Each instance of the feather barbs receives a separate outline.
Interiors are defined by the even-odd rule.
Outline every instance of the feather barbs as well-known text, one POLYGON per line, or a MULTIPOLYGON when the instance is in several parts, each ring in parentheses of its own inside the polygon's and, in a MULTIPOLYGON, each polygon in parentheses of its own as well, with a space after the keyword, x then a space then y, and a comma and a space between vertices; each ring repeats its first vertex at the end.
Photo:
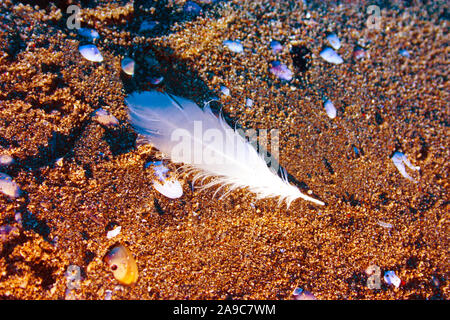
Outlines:
POLYGON ((165 154, 175 163, 182 163, 184 171, 194 173, 194 181, 201 180, 211 177, 211 181, 204 184, 202 188, 217 186, 221 187, 228 186, 229 192, 239 188, 244 188, 256 194, 259 199, 279 197, 279 203, 284 202, 289 206, 295 199, 301 198, 323 206, 324 202, 313 198, 300 192, 298 188, 288 182, 287 173, 282 169, 283 177, 278 176, 275 169, 268 166, 264 157, 256 150, 255 146, 228 125, 222 115, 216 117, 207 104, 203 110, 193 102, 184 98, 155 91, 148 91, 140 93, 131 94, 126 100, 129 110, 129 114, 131 122, 137 132, 147 137, 149 141, 160 151, 165 154))

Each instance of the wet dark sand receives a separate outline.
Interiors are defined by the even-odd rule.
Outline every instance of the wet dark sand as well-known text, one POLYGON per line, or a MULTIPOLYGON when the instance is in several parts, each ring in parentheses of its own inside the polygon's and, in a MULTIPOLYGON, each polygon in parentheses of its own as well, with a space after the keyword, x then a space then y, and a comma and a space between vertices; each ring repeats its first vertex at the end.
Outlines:
MULTIPOLYGON (((447 299, 449 294, 448 163, 449 156, 448 7, 444 10, 444 2, 424 5, 413 0, 411 6, 389 4, 382 12, 382 30, 367 30, 365 6, 310 4, 307 10, 292 2, 248 1, 206 5, 203 14, 195 19, 179 19, 182 13, 174 14, 171 26, 144 37, 137 33, 143 15, 124 1, 104 2, 83 9, 83 25, 97 29, 101 37, 96 43, 105 58, 101 64, 87 61, 77 52, 81 38, 65 26, 66 16, 55 6, 40 10, 5 0, 0 6, 0 154, 12 154, 16 163, 0 171, 11 175, 21 188, 24 196, 13 200, 0 193, 0 225, 16 226, 19 230, 0 243, 0 299, 104 299, 108 289, 114 299, 291 299, 296 286, 312 292, 319 299, 447 299), (195 100, 200 105, 214 95, 220 96, 224 114, 244 128, 280 129, 280 161, 297 184, 328 204, 323 208, 298 199, 288 209, 274 200, 257 200, 246 190, 233 192, 225 199, 212 198, 214 190, 191 191, 189 177, 182 178, 184 196, 172 201, 153 189, 151 172, 143 165, 159 155, 149 146, 139 146, 128 120, 124 99, 128 92, 151 87, 146 76, 154 71, 166 77, 161 88, 195 100), (102 259, 113 244, 122 243, 134 254, 140 271, 136 285, 120 286, 102 259), (293 43, 310 49, 306 71, 297 70, 296 79, 286 84, 268 72, 270 61, 279 60, 295 70, 289 51, 293 43), (344 64, 332 66, 319 57, 327 31, 335 31, 341 39, 344 64), (383 273, 392 269, 402 281, 399 289, 382 282, 380 290, 367 289, 365 269, 377 264, 383 273), (413 164, 421 167, 417 185, 402 177, 390 159, 395 150, 405 153, 413 164), (107 128, 92 120, 91 115, 96 108, 105 108, 120 120, 119 128, 107 128), (81 287, 67 294, 65 272, 71 264, 81 267, 81 287), (120 62, 125 54, 134 57, 139 66, 134 80, 121 73, 120 62), (244 54, 232 53, 222 45, 222 40, 240 39, 245 47, 244 54), (322 96, 330 98, 338 110, 336 119, 328 119, 323 107, 322 96), (351 57, 357 44, 365 46, 368 57, 358 61, 351 57), (274 57, 267 43, 272 39, 280 41, 285 49, 274 57), (105 233, 117 224, 123 228, 119 236, 108 240, 105 233), (145 55, 161 62, 158 70, 142 64, 145 55), (229 87, 232 97, 220 95, 220 84, 229 87), (409 50, 410 59, 398 54, 401 48, 409 50), (23 215, 21 225, 13 219, 16 213, 23 215), (245 107, 245 98, 254 100, 253 107, 245 107), (391 230, 379 225, 379 221, 392 224, 391 230)), ((184 1, 175 1, 175 8, 181 7, 184 1)))

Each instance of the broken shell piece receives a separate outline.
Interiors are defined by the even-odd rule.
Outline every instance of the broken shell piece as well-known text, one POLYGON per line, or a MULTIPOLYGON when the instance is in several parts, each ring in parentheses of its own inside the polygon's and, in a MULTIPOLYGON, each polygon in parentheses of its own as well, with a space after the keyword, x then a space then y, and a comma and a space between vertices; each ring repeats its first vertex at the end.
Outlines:
POLYGON ((243 45, 239 42, 241 41, 224 40, 223 43, 230 51, 237 53, 242 53, 243 51, 243 45))
POLYGON ((96 30, 88 28, 79 28, 78 30, 78 34, 93 41, 100 38, 100 36, 98 32, 96 30))
POLYGON ((79 47, 79 51, 84 58, 90 61, 97 62, 102 62, 103 60, 103 58, 100 52, 96 46, 91 44, 87 44, 89 45, 83 45, 79 47))
POLYGON ((116 118, 107 111, 101 108, 100 108, 95 111, 94 110, 94 114, 93 119, 94 119, 101 124, 107 126, 115 126, 119 125, 119 122, 117 118, 116 118))
POLYGON ((327 114, 329 118, 333 119, 335 118, 337 113, 336 109, 334 105, 330 100, 326 100, 324 104, 324 107, 327 114))
POLYGON ((397 288, 399 287, 401 283, 401 279, 396 275, 394 271, 386 271, 384 275, 384 281, 389 285, 393 285, 397 288))
POLYGON ((132 254, 127 248, 122 245, 118 245, 110 250, 104 259, 106 263, 112 272, 116 280, 123 284, 128 285, 132 284, 136 282, 138 278, 138 268, 135 260, 132 254))
POLYGON ((135 62, 134 60, 128 57, 126 57, 122 60, 121 64, 122 70, 128 75, 132 75, 134 74, 135 62))
POLYGON ((411 170, 416 171, 420 170, 420 167, 412 165, 411 163, 406 156, 402 153, 397 151, 398 152, 395 152, 391 159, 401 174, 403 176, 409 180, 418 183, 418 181, 409 176, 407 172, 406 173, 405 164, 411 169, 411 170))
POLYGON ((164 79, 164 77, 162 76, 158 77, 155 77, 150 79, 150 83, 153 85, 157 85, 161 83, 164 79))
POLYGON ((337 50, 341 47, 341 43, 340 40, 335 33, 331 33, 333 34, 329 34, 326 38, 331 46, 336 50, 337 50))
POLYGON ((20 189, 16 183, 12 179, 9 175, 2 173, 0 173, 0 192, 10 197, 11 198, 15 198, 19 197, 21 193, 20 189))
POLYGON ((297 287, 298 288, 295 288, 292 294, 294 299, 297 300, 317 300, 317 298, 311 293, 302 289, 297 287))
POLYGON ((155 162, 150 162, 146 164, 146 168, 153 165, 154 175, 159 179, 153 181, 153 187, 159 192, 165 196, 172 199, 178 198, 183 195, 183 190, 181 185, 179 181, 175 179, 170 177, 168 173, 169 169, 163 165, 162 161, 157 161, 155 162))
POLYGON ((14 163, 14 159, 9 155, 3 154, 4 155, 0 155, 0 166, 8 166, 14 163))
POLYGON ((270 64, 272 64, 272 66, 269 70, 270 72, 279 78, 283 80, 288 81, 292 80, 293 76, 293 72, 284 64, 283 64, 278 61, 274 61, 270 64))
POLYGON ((328 47, 326 48, 320 52, 320 56, 326 61, 330 63, 337 64, 339 64, 343 63, 343 59, 331 48, 328 47))

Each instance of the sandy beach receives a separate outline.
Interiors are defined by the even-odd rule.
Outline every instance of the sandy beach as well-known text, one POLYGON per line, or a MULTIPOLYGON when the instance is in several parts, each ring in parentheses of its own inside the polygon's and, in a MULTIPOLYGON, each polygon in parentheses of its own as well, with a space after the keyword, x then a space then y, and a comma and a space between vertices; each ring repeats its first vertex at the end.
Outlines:
MULTIPOLYGON (((0 299, 297 299, 294 290, 298 287, 319 299, 449 299, 449 158, 448 1, 290 1, 37 1, 3 0, 0 4, 0 154, 11 158, 0 165, 0 172, 10 177, 21 191, 18 197, 0 193, 0 299), (143 144, 130 123, 125 99, 131 92, 157 89, 187 98, 202 106, 212 99, 211 108, 221 110, 229 123, 247 129, 279 130, 279 162, 289 174, 289 181, 302 191, 326 203, 323 207, 298 198, 288 207, 274 199, 258 199, 244 187, 221 199, 214 189, 199 190, 188 175, 178 176, 184 195, 176 199, 168 198, 153 188, 154 173, 145 163, 162 159, 160 153, 150 144, 143 144), (120 244, 127 248, 136 262, 139 278, 130 285, 120 284, 105 259, 111 249, 120 244), (80 7, 81 27, 98 31, 99 37, 89 38, 68 27, 70 4, 80 7), (331 33, 341 41, 336 51, 344 63, 329 63, 321 56, 331 33), (89 61, 80 54, 80 45, 94 44, 103 57, 101 62, 89 61), (421 170, 406 169, 411 179, 402 175, 391 158, 400 154, 421 170), (93 115, 100 108, 119 121, 113 125, 102 124, 93 115), (130 77, 120 66, 124 56, 135 60, 134 74, 130 77), (270 69, 283 63, 293 76, 288 81, 270 69), (229 49, 223 42, 229 40, 242 44, 242 51, 229 49), (369 4, 380 8, 379 18, 366 13, 369 4), (323 107, 328 99, 334 107, 335 118, 323 107), (379 280, 377 289, 367 285, 375 275, 379 280), (399 279, 389 283, 386 275, 399 279)), ((173 173, 179 165, 166 161, 167 166, 173 173)))

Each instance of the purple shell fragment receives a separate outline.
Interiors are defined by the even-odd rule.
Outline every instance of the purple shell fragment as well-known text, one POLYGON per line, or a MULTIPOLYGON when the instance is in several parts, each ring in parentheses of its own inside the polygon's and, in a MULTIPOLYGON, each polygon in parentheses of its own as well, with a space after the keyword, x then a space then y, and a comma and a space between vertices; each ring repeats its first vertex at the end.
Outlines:
POLYGON ((269 69, 272 74, 283 80, 289 81, 292 80, 293 76, 293 72, 284 64, 283 64, 278 61, 275 61, 271 63, 272 65, 273 66, 269 69))

